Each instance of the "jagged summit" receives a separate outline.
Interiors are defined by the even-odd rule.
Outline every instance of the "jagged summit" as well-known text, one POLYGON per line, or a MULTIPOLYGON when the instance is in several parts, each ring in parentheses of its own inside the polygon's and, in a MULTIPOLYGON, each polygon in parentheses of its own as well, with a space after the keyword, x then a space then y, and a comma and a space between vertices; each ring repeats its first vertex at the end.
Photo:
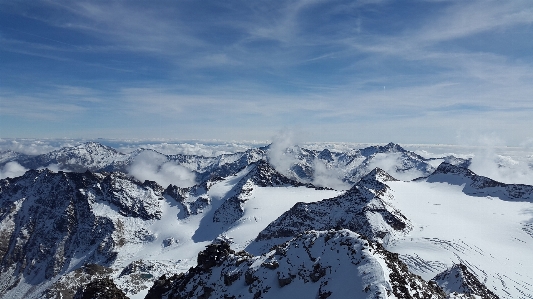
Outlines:
POLYGON ((407 152, 405 149, 398 144, 391 142, 387 144, 382 146, 378 145, 376 146, 371 146, 361 149, 360 152, 365 156, 369 156, 378 153, 384 153, 399 152, 404 153, 402 152, 407 152))
POLYGON ((470 271, 466 265, 459 263, 460 264, 455 264, 450 268, 437 275, 431 280, 441 287, 447 294, 462 294, 470 296, 476 296, 476 298, 489 299, 496 299, 500 298, 496 295, 477 279, 475 275, 470 271))
POLYGON ((333 154, 330 150, 326 149, 323 150, 316 156, 320 159, 329 162, 333 162, 334 160, 333 154))
POLYGON ((259 186, 263 187, 288 186, 286 185, 295 186, 303 186, 304 184, 288 178, 280 173, 273 168, 271 164, 264 160, 260 160, 253 163, 249 166, 252 168, 248 174, 242 180, 249 180, 255 184, 259 186))
POLYGON ((398 259, 398 255, 386 251, 379 244, 367 241, 359 235, 348 230, 310 231, 295 237, 260 256, 252 256, 244 252, 234 252, 224 245, 211 245, 199 254, 199 266, 190 269, 187 273, 170 277, 162 277, 153 286, 146 298, 291 298, 318 298, 322 299, 361 298, 426 298, 430 299, 445 298, 445 294, 436 285, 425 281, 409 272, 406 266, 398 259))
POLYGON ((436 168, 436 169, 432 175, 443 174, 449 174, 462 175, 466 177, 471 177, 475 175, 472 171, 466 168, 455 165, 451 163, 443 162, 436 168))
POLYGON ((375 181, 379 182, 384 183, 391 181, 398 181, 398 180, 388 173, 382 169, 378 167, 376 167, 370 172, 362 178, 361 179, 358 183, 359 184, 365 184, 369 182, 373 182, 375 181))

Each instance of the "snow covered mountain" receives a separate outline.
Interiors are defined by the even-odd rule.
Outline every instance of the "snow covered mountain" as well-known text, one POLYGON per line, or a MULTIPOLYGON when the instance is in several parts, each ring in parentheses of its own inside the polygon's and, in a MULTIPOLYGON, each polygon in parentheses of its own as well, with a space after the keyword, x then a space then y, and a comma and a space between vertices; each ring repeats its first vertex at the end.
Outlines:
MULTIPOLYGON (((105 266, 112 264, 117 257, 117 252, 126 241, 121 234, 121 223, 108 217, 102 207, 115 210, 117 214, 140 221, 147 221, 161 218, 162 189, 153 189, 120 173, 105 174, 79 173, 55 173, 48 170, 29 170, 24 176, 0 181, 1 197, 1 224, 0 234, 2 242, 0 249, 1 262, 0 283, 0 293, 5 293, 12 288, 22 295, 25 289, 49 281, 58 275, 66 273, 86 263, 93 263, 105 266)), ((142 240, 150 236, 141 232, 136 236, 142 240)))
POLYGON ((94 142, 88 142, 74 147, 68 147, 53 151, 49 153, 35 156, 22 155, 14 157, 9 161, 15 161, 27 169, 35 169, 53 166, 59 169, 63 169, 67 171, 82 172, 89 170, 93 171, 102 169, 111 164, 127 159, 128 155, 121 153, 110 147, 94 142))
POLYGON ((435 170, 434 164, 444 161, 457 165, 467 166, 469 161, 451 156, 437 158, 426 159, 393 143, 382 146, 374 146, 342 152, 332 151, 325 149, 320 151, 307 149, 297 146, 286 148, 280 153, 272 154, 273 150, 271 146, 250 149, 244 152, 208 157, 193 155, 165 155, 150 149, 139 149, 126 154, 92 141, 72 147, 68 147, 37 156, 30 156, 8 151, 0 153, 0 168, 9 162, 15 162, 28 169, 48 168, 58 170, 78 172, 91 171, 118 171, 127 173, 131 171, 136 162, 143 161, 147 163, 154 164, 156 169, 160 169, 165 163, 182 166, 195 174, 197 184, 215 177, 226 177, 240 171, 250 164, 262 160, 267 160, 282 174, 301 183, 313 183, 318 186, 329 187, 321 178, 333 175, 339 180, 349 185, 353 185, 374 168, 379 167, 401 180, 409 180, 428 175, 435 170), (284 163, 279 163, 280 158, 284 163))
POLYGON ((379 168, 377 168, 364 177, 352 188, 340 196, 312 203, 298 203, 272 223, 258 235, 257 241, 282 237, 290 237, 309 230, 326 230, 344 228, 360 233, 373 240, 387 238, 392 235, 408 233, 412 227, 410 221, 393 206, 394 198, 385 182, 397 180, 379 168))
POLYGON ((441 287, 445 292, 453 297, 459 297, 459 294, 463 294, 469 296, 478 296, 484 298, 489 298, 494 299, 498 297, 481 283, 473 273, 471 273, 467 266, 462 264, 455 264, 450 268, 439 274, 431 280, 441 287))
MULTIPOLYGON (((82 281, 91 282, 83 267, 98 265, 105 275, 112 276, 115 283, 130 295, 146 292, 155 278, 173 271, 183 271, 195 263, 196 253, 218 236, 237 239, 243 247, 254 239, 260 230, 299 200, 316 201, 339 193, 339 191, 318 189, 289 179, 276 172, 267 162, 254 163, 237 173, 226 178, 216 178, 186 189, 171 185, 165 189, 153 181, 141 182, 121 172, 95 173, 53 172, 49 170, 30 170, 22 177, 0 180, 0 232, 3 241, 0 245, 2 260, 0 278, 0 293, 6 298, 14 297, 39 298, 45 293, 50 298, 64 298, 68 291, 76 289, 82 281), (247 202, 235 210, 224 204, 244 192, 248 192, 247 202), (221 211, 237 216, 232 219, 239 224, 215 222, 215 215, 222 215, 221 211), (276 196, 285 192, 294 193, 290 198, 279 201, 276 196), (276 209, 269 209, 270 204, 276 204, 276 209), (254 216, 253 223, 248 220, 254 216)), ((105 279, 94 274, 94 279, 105 279)))
POLYGON ((2 163, 16 162, 29 169, 22 177, 0 180, 0 298, 78 298, 96 296, 103 287, 110 292, 100 295, 121 298, 261 298, 280 297, 346 298, 348 294, 365 298, 511 298, 533 298, 533 268, 528 261, 533 257, 533 185, 505 184, 477 175, 466 168, 468 161, 451 156, 426 159, 395 144, 346 151, 316 150, 294 147, 273 155, 271 146, 212 157, 188 155, 164 155, 152 150, 141 149, 125 154, 95 143, 87 143, 39 156, 25 156, 12 152, 2 154, 2 163), (160 168, 171 162, 196 174, 195 186, 161 185, 154 181, 135 179, 129 169, 152 166, 138 162, 155 162, 160 168), (352 186, 343 190, 326 189, 318 178, 331 174, 352 186), (51 165, 74 172, 32 169, 51 165))

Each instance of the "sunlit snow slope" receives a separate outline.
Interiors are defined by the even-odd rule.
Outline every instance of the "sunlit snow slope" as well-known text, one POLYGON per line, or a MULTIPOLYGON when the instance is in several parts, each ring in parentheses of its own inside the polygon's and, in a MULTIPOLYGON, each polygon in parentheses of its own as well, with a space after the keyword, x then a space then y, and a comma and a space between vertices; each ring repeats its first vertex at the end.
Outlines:
POLYGON ((505 188, 500 186, 483 188, 474 193, 469 181, 460 174, 435 174, 426 179, 409 182, 393 181, 388 183, 394 195, 394 205, 413 223, 413 229, 407 237, 390 241, 385 247, 389 250, 399 253, 412 271, 426 279, 430 279, 453 264, 463 263, 491 290, 502 298, 533 298, 533 235, 531 229, 533 221, 533 205, 531 197, 513 198, 506 195, 505 188))

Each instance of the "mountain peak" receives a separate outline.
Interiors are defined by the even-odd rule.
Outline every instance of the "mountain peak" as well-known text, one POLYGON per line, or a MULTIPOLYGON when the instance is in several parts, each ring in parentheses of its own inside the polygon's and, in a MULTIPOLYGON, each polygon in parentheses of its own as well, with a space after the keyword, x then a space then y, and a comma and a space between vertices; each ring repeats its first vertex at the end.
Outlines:
POLYGON ((289 185, 296 186, 300 186, 305 185, 287 177, 275 170, 273 166, 265 160, 262 159, 258 161, 251 164, 253 168, 251 169, 249 173, 244 179, 246 180, 250 180, 257 185, 261 187, 274 186, 282 186, 289 185))
POLYGON ((318 155, 317 157, 322 160, 324 160, 330 162, 334 161, 333 156, 330 150, 326 149, 323 149, 318 155))
POLYGON ((400 145, 392 142, 391 142, 384 146, 382 146, 382 149, 389 151, 393 151, 391 150, 398 151, 406 151, 400 145))
POLYGON ((61 151, 77 149, 78 150, 83 149, 88 151, 92 151, 96 150, 99 151, 103 150, 117 153, 119 152, 115 149, 97 142, 91 141, 87 141, 89 142, 82 143, 72 147, 66 147, 58 150, 61 151))
POLYGON ((366 147, 358 150, 358 153, 363 156, 368 158, 377 154, 392 153, 406 153, 408 152, 399 145, 391 142, 385 145, 375 145, 366 147))
POLYGON ((443 182, 454 185, 464 186, 462 191, 466 194, 479 197, 490 196, 498 197, 503 200, 514 201, 524 201, 531 202, 533 199, 533 186, 520 184, 505 184, 480 175, 478 175, 468 169, 458 166, 443 162, 439 166, 435 172, 426 178, 426 181, 431 183, 438 182, 443 182))
POLYGON ((455 264, 450 268, 442 272, 433 278, 432 281, 436 283, 448 294, 455 293, 480 296, 481 298, 492 299, 499 298, 475 277, 475 275, 464 264, 460 263, 459 264, 455 264))
POLYGON ((468 169, 463 167, 452 164, 446 162, 442 162, 437 168, 434 173, 435 174, 454 174, 461 175, 470 176, 474 175, 474 173, 468 169))
POLYGON ((398 181, 398 180, 382 169, 378 167, 375 167, 371 172, 364 176, 361 180, 375 180, 379 181, 383 183, 389 181, 398 181))
POLYGON ((383 193, 390 188, 386 184, 386 182, 393 181, 399 181, 393 177, 385 171, 380 168, 376 167, 369 173, 362 178, 357 184, 352 187, 352 191, 356 189, 364 194, 366 198, 371 198, 375 195, 379 195, 383 193), (366 194, 370 191, 373 194, 366 194))

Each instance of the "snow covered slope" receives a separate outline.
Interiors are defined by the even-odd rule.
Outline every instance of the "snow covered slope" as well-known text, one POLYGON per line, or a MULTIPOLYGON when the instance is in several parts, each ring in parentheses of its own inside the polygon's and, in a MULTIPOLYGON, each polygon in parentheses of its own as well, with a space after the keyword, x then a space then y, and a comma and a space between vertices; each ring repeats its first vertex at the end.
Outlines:
POLYGON ((395 205, 411 222, 414 228, 408 236, 391 240, 386 245, 386 249, 399 253, 412 270, 426 279, 430 279, 453 264, 464 264, 489 289, 501 298, 533 298, 533 265, 530 261, 533 257, 533 236, 528 229, 533 221, 533 187, 525 185, 512 185, 499 183, 476 175, 466 169, 442 163, 435 173, 424 179, 411 182, 389 182, 395 201, 395 205))
POLYGON ((306 231, 315 229, 322 230, 345 228, 355 231, 372 239, 388 239, 392 236, 403 235, 409 232, 412 227, 410 220, 393 206, 394 199, 386 183, 397 180, 379 168, 376 168, 351 189, 339 196, 313 203, 299 203, 281 216, 258 235, 257 241, 283 237, 290 237, 306 231))
POLYGON ((475 275, 471 273, 467 266, 460 264, 454 264, 452 267, 444 271, 436 276, 431 280, 441 287, 445 293, 452 295, 463 294, 470 296, 478 296, 484 298, 495 299, 499 297, 488 289, 480 282, 475 275))

